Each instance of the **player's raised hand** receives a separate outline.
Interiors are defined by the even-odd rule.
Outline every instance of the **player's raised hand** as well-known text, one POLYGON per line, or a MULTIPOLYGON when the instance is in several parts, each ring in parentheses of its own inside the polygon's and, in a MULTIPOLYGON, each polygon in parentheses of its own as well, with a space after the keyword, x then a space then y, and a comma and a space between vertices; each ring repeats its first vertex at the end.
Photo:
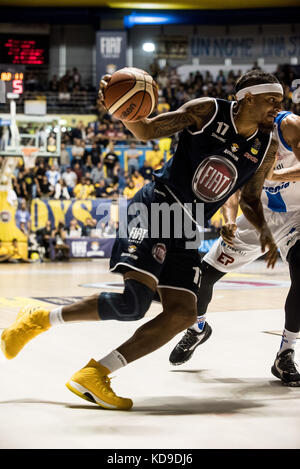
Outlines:
POLYGON ((231 246, 233 246, 233 238, 235 237, 235 233, 237 229, 237 225, 235 224, 226 224, 222 226, 220 233, 225 243, 231 246))
POLYGON ((278 257, 278 250, 277 246, 269 229, 269 228, 265 227, 267 228, 262 229, 260 236, 261 249, 263 253, 264 252, 268 249, 265 259, 266 260, 268 269, 270 267, 274 268, 275 265, 278 257))
POLYGON ((103 76, 102 77, 99 84, 98 98, 99 98, 102 105, 104 105, 104 91, 108 84, 111 78, 111 75, 107 74, 103 76))

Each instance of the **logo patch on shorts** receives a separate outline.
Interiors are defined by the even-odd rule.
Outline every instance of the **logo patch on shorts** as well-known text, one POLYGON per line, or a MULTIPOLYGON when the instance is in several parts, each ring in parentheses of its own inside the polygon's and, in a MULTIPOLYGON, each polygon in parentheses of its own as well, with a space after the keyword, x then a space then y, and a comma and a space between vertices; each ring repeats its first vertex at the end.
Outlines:
POLYGON ((154 245, 152 249, 152 254, 155 260, 161 264, 164 262, 166 255, 167 250, 165 244, 159 243, 155 245, 154 245))
POLYGON ((143 241, 145 237, 148 237, 148 230, 143 228, 133 227, 130 232, 128 241, 131 243, 134 243, 139 244, 143 241))
POLYGON ((202 161, 195 172, 192 183, 193 192, 201 199, 207 202, 214 202, 224 197, 231 189, 235 183, 237 178, 237 171, 234 165, 230 161, 223 157, 217 156, 211 156, 202 161))

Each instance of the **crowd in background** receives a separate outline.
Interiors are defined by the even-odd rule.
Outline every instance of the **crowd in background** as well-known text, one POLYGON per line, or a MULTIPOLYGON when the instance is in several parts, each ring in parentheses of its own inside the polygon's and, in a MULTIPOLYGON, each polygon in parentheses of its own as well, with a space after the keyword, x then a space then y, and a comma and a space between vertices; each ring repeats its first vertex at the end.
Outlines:
MULTIPOLYGON (((159 87, 159 109, 174 110, 188 100, 200 97, 207 96, 217 97, 227 99, 233 99, 235 81, 242 74, 241 70, 235 72, 231 70, 227 71, 220 69, 217 75, 214 78, 210 71, 190 73, 189 78, 183 82, 175 67, 167 65, 161 70, 156 60, 150 66, 148 71, 156 81, 159 87)), ((71 70, 67 70, 63 76, 52 75, 51 80, 42 79, 40 74, 31 72, 25 75, 24 88, 24 98, 33 94, 41 94, 41 92, 46 92, 48 97, 56 96, 55 104, 72 107, 79 101, 81 106, 85 105, 89 108, 89 112, 96 111, 97 107, 95 101, 97 90, 91 83, 87 84, 83 84, 81 75, 76 67, 71 70)), ((293 89, 292 84, 295 79, 299 76, 299 66, 279 65, 274 73, 284 86, 285 94, 284 108, 290 109, 298 115, 300 112, 299 104, 293 103, 292 98, 293 89)), ((253 68, 259 69, 258 63, 254 63, 253 68)), ((48 103, 50 107, 54 103, 50 98, 48 103)))

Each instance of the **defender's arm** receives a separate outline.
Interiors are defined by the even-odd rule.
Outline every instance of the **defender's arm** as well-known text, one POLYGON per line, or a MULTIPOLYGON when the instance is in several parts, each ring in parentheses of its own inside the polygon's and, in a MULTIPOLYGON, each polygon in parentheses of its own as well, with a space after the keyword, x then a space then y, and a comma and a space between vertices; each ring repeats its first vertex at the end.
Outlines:
POLYGON ((270 230, 264 218, 263 207, 260 199, 264 181, 269 171, 274 163, 278 146, 277 142, 273 139, 262 164, 250 181, 242 188, 240 204, 242 210, 247 219, 253 224, 260 234, 260 240, 263 253, 267 247, 269 250, 266 257, 267 265, 274 267, 277 257, 277 248, 270 230))
POLYGON ((221 212, 223 216, 224 220, 224 224, 221 229, 220 233, 223 239, 228 245, 233 246, 233 238, 235 237, 235 233, 237 228, 236 221, 238 211, 240 195, 241 190, 237 190, 224 204, 221 208, 221 212))
POLYGON ((293 152, 300 162, 300 117, 294 114, 290 114, 284 119, 281 124, 281 131, 284 139, 292 149, 293 152))

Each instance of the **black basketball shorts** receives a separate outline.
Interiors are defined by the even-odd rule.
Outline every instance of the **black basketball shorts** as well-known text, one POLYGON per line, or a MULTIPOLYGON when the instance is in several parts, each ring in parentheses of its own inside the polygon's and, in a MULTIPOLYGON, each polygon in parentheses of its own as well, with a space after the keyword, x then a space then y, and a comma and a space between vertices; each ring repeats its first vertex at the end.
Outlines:
POLYGON ((110 261, 110 271, 116 273, 123 273, 131 269, 147 274, 157 282, 158 287, 166 287, 181 290, 186 290, 196 295, 201 275, 201 259, 197 248, 187 248, 187 242, 191 240, 185 237, 184 229, 178 228, 178 220, 172 216, 172 211, 168 213, 168 207, 176 202, 162 183, 152 182, 143 187, 129 202, 127 209, 127 219, 123 223, 120 216, 120 224, 116 239, 114 244, 110 261), (162 207, 162 203, 165 209, 159 213, 158 207, 162 207), (137 223, 137 213, 140 215, 139 219, 140 223, 137 223), (171 212, 170 221, 166 220, 171 212), (165 224, 161 224, 163 219, 165 224))

